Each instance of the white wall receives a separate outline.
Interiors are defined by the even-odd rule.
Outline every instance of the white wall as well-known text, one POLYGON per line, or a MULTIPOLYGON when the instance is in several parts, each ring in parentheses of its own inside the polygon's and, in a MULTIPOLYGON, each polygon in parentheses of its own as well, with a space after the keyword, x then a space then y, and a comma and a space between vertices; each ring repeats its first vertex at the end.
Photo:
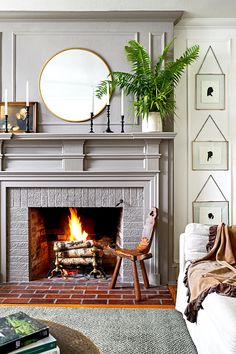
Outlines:
MULTIPOLYGON (((177 137, 175 141, 175 209, 175 259, 178 259, 178 241, 179 235, 184 229, 186 224, 192 221, 192 203, 200 191, 209 176, 212 175, 222 191, 229 203, 229 224, 236 223, 235 198, 235 187, 234 187, 236 160, 235 149, 236 119, 235 121, 236 98, 235 84, 236 80, 236 21, 232 20, 197 19, 181 21, 175 28, 176 41, 175 54, 177 57, 188 47, 194 44, 200 44, 200 58, 188 70, 176 91, 177 107, 177 113, 178 117, 175 122, 175 130, 177 133, 177 137), (226 138, 229 142, 229 171, 192 171, 192 142, 203 125, 209 114, 210 114, 226 138), (226 76, 225 95, 225 110, 195 110, 195 74, 197 73, 209 46, 213 49, 221 67, 226 76)), ((222 200, 222 196, 218 192, 212 183, 204 189, 204 193, 200 195, 200 200, 209 201, 222 200)), ((212 125, 205 132, 205 136, 202 136, 202 140, 218 140, 217 131, 212 125)), ((210 66, 205 66, 205 72, 213 72, 217 69, 210 66)))

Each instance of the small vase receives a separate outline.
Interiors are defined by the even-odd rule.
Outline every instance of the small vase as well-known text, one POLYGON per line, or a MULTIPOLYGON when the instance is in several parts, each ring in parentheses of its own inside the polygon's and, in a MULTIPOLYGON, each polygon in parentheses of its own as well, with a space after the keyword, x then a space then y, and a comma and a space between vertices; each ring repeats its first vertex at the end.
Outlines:
POLYGON ((149 112, 148 116, 145 116, 142 120, 142 132, 152 132, 156 131, 161 132, 163 128, 162 127, 162 120, 159 112, 149 112))

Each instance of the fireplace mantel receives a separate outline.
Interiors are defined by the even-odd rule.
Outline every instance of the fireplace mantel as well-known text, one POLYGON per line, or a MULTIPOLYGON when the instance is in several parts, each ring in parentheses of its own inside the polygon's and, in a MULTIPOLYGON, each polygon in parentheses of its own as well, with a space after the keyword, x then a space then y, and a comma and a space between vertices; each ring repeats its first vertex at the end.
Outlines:
POLYGON ((38 172, 47 172, 52 171, 56 172, 83 171, 93 172, 102 171, 157 171, 159 167, 160 150, 159 145, 164 142, 172 142, 176 134, 172 132, 160 132, 158 133, 148 133, 92 134, 60 134, 46 133, 14 134, 8 133, 4 134, 0 134, 1 149, 0 153, 1 161, 0 171, 13 172, 17 171, 38 172))
MULTIPOLYGON (((153 243, 153 257, 149 270, 149 277, 154 284, 175 282, 176 276, 176 265, 173 261, 173 144, 176 133, 170 132, 159 132, 161 133, 62 134, 42 133, 18 134, 4 133, 0 134, 1 149, 0 153, 1 163, 0 177, 1 189, 1 253, 0 276, 1 280, 17 281, 19 276, 16 271, 20 266, 22 259, 28 259, 27 247, 21 250, 21 242, 26 245, 28 234, 28 208, 53 206, 58 207, 69 207, 92 206, 94 194, 98 195, 95 206, 114 206, 120 199, 124 199, 124 212, 126 216, 124 234, 129 233, 130 241, 125 240, 125 245, 136 241, 133 235, 139 236, 141 230, 135 230, 131 225, 137 221, 141 224, 152 206, 159 207, 158 240, 153 243), (13 261, 10 259, 14 253, 13 261), (130 224, 129 218, 133 218, 130 224)), ((28 279, 28 267, 26 263, 24 270, 24 280, 28 279)))

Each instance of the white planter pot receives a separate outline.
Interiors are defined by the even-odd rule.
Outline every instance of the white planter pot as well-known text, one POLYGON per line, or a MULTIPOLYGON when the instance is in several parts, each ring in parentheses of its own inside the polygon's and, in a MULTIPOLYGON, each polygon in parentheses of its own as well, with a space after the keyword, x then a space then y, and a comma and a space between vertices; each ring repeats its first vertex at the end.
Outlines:
POLYGON ((148 117, 146 115, 144 119, 142 119, 142 132, 145 132, 162 131, 162 120, 159 112, 149 112, 148 117))

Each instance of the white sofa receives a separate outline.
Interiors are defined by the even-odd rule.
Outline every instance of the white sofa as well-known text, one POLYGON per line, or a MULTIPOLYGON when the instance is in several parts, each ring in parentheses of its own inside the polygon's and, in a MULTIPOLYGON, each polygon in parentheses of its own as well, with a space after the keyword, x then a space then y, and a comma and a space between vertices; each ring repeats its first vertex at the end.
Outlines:
MULTIPOLYGON (((195 344, 199 354, 231 354, 236 353, 236 298, 219 295, 215 293, 207 295, 202 304, 203 308, 198 311, 197 323, 192 323, 186 320, 187 327, 195 344)), ((186 268, 189 263, 207 254, 206 247, 208 240, 208 236, 209 226, 193 223, 188 225, 187 225, 184 233, 180 235, 180 242, 179 246, 180 252, 180 268, 177 289, 177 294, 176 309, 182 313, 185 319, 184 312, 187 305, 187 297, 186 295, 187 289, 183 283, 186 268)))

